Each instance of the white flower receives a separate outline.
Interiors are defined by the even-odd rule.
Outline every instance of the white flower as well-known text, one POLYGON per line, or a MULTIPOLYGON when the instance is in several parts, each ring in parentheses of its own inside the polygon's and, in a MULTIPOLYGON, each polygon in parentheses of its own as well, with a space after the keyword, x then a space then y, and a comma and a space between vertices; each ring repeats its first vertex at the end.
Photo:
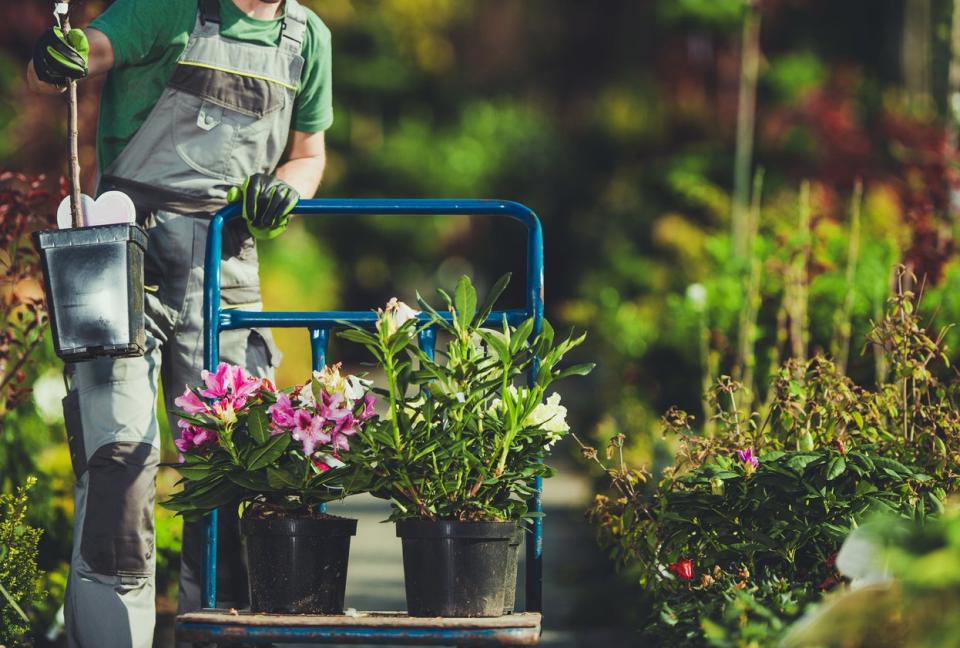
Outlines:
POLYGON ((316 399, 312 389, 312 384, 307 382, 301 389, 297 398, 298 403, 303 406, 316 407, 316 399))
POLYGON ((538 405, 524 421, 524 426, 536 427, 547 433, 547 443, 545 447, 549 448, 567 433, 570 429, 566 420, 567 410, 564 406, 560 405, 560 395, 555 392, 549 396, 546 402, 538 405))
MULTIPOLYGON (((569 426, 566 420, 567 410, 564 406, 560 405, 560 395, 555 392, 548 397, 545 403, 538 404, 524 420, 522 424, 524 428, 536 428, 546 433, 547 441, 545 448, 550 448, 570 430, 569 426)), ((514 400, 523 400, 529 396, 529 389, 524 387, 518 388, 512 384, 508 389, 514 400)), ((501 399, 494 399, 491 404, 489 411, 494 414, 502 410, 502 403, 501 399)))
MULTIPOLYGON (((522 392, 518 390, 516 386, 511 384, 508 388, 508 391, 511 395, 514 402, 518 400, 518 396, 522 393, 525 397, 528 388, 522 388, 522 392)), ((502 400, 498 398, 492 401, 488 411, 493 414, 502 409, 502 400)))
POLYGON ((350 375, 346 377, 346 384, 344 390, 344 394, 349 401, 354 402, 362 399, 372 384, 372 381, 362 379, 354 375, 350 375))
POLYGON ((379 332, 384 324, 387 326, 387 334, 392 335, 407 322, 418 317, 419 313, 403 302, 399 301, 394 297, 389 301, 384 309, 378 309, 378 319, 376 327, 379 332))

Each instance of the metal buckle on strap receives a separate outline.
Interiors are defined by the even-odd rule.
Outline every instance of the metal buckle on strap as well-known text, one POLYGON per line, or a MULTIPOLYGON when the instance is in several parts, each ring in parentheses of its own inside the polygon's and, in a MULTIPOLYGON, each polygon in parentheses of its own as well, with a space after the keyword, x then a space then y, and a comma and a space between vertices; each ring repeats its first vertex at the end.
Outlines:
POLYGON ((306 22, 298 17, 293 15, 293 7, 288 6, 281 25, 280 43, 285 37, 297 45, 302 45, 306 31, 306 22))
POLYGON ((205 25, 208 20, 211 22, 220 23, 219 5, 219 0, 198 0, 198 7, 199 17, 201 25, 205 25))

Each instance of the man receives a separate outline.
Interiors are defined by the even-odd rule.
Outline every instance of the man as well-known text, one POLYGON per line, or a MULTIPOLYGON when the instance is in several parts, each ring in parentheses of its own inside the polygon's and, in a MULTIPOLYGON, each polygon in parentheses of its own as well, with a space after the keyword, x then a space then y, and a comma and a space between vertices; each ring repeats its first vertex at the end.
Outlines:
MULTIPOLYGON (((68 79, 107 74, 101 101, 97 146, 100 191, 115 188, 131 195, 149 237, 145 271, 148 350, 141 359, 99 359, 74 365, 65 411, 76 475, 74 543, 65 607, 69 645, 87 648, 151 646, 155 616, 154 491, 160 444, 156 413, 158 377, 163 383, 168 411, 187 383, 197 384, 202 366, 202 272, 209 215, 231 200, 242 200, 243 216, 225 229, 221 290, 225 305, 256 307, 261 300, 254 238, 271 238, 282 232, 299 195, 315 195, 325 163, 324 132, 332 122, 330 33, 317 16, 292 0, 117 0, 85 30, 49 30, 40 39, 27 72, 30 86, 42 92, 60 92, 68 79)), ((218 606, 242 607, 247 599, 235 515, 222 515, 218 606)), ((269 376, 279 359, 268 330, 223 332, 220 358, 269 376)), ((184 529, 179 611, 200 608, 201 525, 187 524, 184 529)))

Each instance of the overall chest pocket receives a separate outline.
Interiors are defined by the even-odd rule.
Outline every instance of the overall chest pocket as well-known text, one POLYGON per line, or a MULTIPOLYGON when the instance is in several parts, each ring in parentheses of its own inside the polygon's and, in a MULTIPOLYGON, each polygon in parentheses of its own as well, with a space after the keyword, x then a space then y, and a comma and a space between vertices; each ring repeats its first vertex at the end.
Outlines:
POLYGON ((284 115, 287 102, 287 93, 284 87, 267 80, 204 67, 180 64, 169 84, 178 90, 174 110, 172 136, 176 152, 183 161, 197 172, 220 179, 237 182, 253 172, 261 165, 269 147, 267 141, 284 115))

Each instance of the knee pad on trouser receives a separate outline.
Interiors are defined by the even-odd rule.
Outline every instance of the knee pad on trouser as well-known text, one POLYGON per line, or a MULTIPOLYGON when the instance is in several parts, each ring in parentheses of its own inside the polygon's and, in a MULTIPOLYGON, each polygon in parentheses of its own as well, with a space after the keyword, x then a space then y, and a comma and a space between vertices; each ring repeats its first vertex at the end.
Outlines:
POLYGON ((154 587, 155 557, 153 511, 155 496, 155 480, 159 462, 159 451, 149 443, 118 442, 105 445, 96 450, 87 463, 85 472, 78 478, 75 494, 74 548, 65 610, 68 618, 68 638, 70 645, 85 648, 105 647, 130 648, 147 648, 152 645, 155 618, 154 587))

